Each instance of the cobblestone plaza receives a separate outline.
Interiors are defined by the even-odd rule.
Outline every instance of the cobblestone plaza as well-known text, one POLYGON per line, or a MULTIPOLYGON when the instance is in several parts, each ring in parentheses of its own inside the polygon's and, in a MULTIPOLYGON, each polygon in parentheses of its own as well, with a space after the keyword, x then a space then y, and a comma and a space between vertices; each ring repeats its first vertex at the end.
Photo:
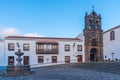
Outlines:
POLYGON ((34 73, 30 75, 22 76, 6 77, 1 77, 0 75, 0 80, 120 80, 120 74, 107 73, 103 72, 94 71, 90 70, 86 70, 78 68, 66 67, 60 67, 56 66, 58 67, 54 67, 50 66, 52 67, 45 67, 35 68, 31 70, 35 72, 34 73))

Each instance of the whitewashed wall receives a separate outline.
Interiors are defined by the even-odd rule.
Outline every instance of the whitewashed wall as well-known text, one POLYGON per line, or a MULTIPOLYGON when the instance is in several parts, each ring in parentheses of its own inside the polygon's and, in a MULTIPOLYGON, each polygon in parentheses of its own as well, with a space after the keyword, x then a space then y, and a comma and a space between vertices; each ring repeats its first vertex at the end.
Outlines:
POLYGON ((4 40, 0 40, 0 66, 6 66, 5 55, 4 48, 5 50, 4 46, 5 44, 4 40))
MULTIPOLYGON (((65 57, 64 59, 64 56, 70 56, 71 58, 72 63, 73 62, 77 62, 77 57, 75 56, 80 55, 84 55, 84 47, 83 42, 74 42, 75 41, 71 42, 67 41, 65 42, 66 41, 62 42, 59 42, 60 46, 59 44, 59 53, 60 59, 64 61, 65 57), (69 44, 70 46, 70 51, 66 51, 64 50, 64 46, 65 44, 69 44), (82 51, 77 51, 77 45, 82 45, 83 49, 82 51), (73 49, 73 44, 75 43, 75 47, 73 49)), ((83 60, 84 62, 84 57, 83 60)))
POLYGON ((114 54, 114 58, 120 59, 120 27, 115 29, 114 29, 104 33, 103 36, 103 48, 104 56, 104 60, 106 60, 111 59, 112 61, 112 53, 116 53, 114 54), (115 31, 115 40, 112 40, 111 42, 110 37, 110 33, 111 31, 115 31), (105 57, 106 55, 106 59, 105 57))
MULTIPOLYGON (((24 54, 24 56, 29 56, 30 58, 30 64, 34 62, 32 61, 36 62, 34 61, 36 57, 35 50, 36 47, 32 47, 35 46, 35 41, 27 40, 5 40, 5 55, 6 53, 5 57, 6 65, 8 65, 8 56, 14 56, 14 60, 16 65, 17 63, 16 59, 17 57, 15 54, 16 51, 17 53, 18 49, 16 42, 17 43, 21 44, 20 45, 21 52, 25 53, 24 54), (9 51, 8 48, 8 43, 14 43, 15 45, 15 50, 13 51, 9 51), (23 51, 23 44, 25 43, 29 43, 30 47, 29 51, 23 51)), ((23 56, 22 57, 23 59, 23 56)), ((23 64, 23 61, 22 62, 23 64)))
MULTIPOLYGON (((36 54, 36 40, 30 40, 16 39, 18 40, 14 39, 6 39, 4 44, 4 42, 0 43, 0 52, 1 50, 0 57, 0 61, 1 61, 0 65, 2 65, 7 66, 8 64, 8 56, 14 56, 14 60, 16 65, 17 63, 16 59, 17 57, 15 54, 15 52, 19 51, 18 50, 17 43, 21 44, 20 45, 21 52, 25 53, 24 54, 22 57, 23 59, 23 56, 29 56, 31 68, 32 67, 45 66, 57 64, 61 64, 65 63, 65 56, 70 56, 71 63, 72 62, 77 62, 77 58, 76 55, 83 55, 83 62, 85 61, 84 56, 84 43, 85 42, 76 40, 72 41, 71 40, 69 41, 58 41, 59 45, 59 53, 57 54, 36 54), (13 51, 9 51, 8 48, 8 43, 14 43, 15 45, 15 50, 13 51), (29 49, 30 47, 29 51, 23 51, 23 44, 25 43, 29 43, 30 46, 29 49), (38 64, 38 56, 44 56, 44 63, 38 64), (65 51, 64 48, 65 44, 69 44, 70 46, 70 51, 65 51), (57 56, 57 59, 58 63, 52 63, 52 56, 57 56), (77 45, 82 45, 82 51, 79 51, 78 53, 77 49, 77 45), (73 45, 75 42, 75 46, 73 50, 73 45), (49 58, 49 61, 48 61, 45 59, 49 58)), ((20 62, 23 63, 23 62, 24 61, 20 62)))

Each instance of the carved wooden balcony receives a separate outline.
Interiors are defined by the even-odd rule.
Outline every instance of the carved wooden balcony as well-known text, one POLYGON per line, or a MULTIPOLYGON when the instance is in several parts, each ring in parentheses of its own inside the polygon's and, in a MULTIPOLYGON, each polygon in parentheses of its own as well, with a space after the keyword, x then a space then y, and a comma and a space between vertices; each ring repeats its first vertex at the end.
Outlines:
POLYGON ((58 54, 58 49, 54 50, 36 50, 36 54, 58 54))

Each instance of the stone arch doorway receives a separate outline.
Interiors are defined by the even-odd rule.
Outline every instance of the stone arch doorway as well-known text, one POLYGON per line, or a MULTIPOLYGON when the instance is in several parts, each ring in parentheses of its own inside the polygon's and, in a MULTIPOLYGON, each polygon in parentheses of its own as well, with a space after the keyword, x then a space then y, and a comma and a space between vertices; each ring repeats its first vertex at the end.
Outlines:
POLYGON ((96 48, 92 48, 90 51, 90 61, 92 62, 96 62, 97 60, 97 56, 98 50, 96 48))

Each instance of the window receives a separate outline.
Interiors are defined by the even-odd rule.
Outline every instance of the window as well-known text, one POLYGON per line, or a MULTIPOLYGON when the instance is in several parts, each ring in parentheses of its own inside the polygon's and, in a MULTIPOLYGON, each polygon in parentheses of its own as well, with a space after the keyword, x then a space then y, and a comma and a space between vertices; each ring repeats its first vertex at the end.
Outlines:
POLYGON ((70 45, 65 45, 65 51, 70 51, 70 45))
POLYGON ((43 63, 44 57, 42 56, 38 56, 38 63, 43 63))
POLYGON ((37 50, 39 51, 43 51, 44 49, 44 45, 42 44, 37 44, 37 50))
POLYGON ((9 51, 13 51, 15 46, 14 47, 14 43, 9 43, 8 45, 8 49, 9 51))
POLYGON ((14 65, 14 56, 8 56, 8 65, 14 65))
POLYGON ((107 58, 106 54, 105 57, 106 58, 107 58))
POLYGON ((57 47, 57 45, 52 45, 52 49, 53 51, 57 50, 58 45, 57 47))
POLYGON ((92 25, 92 20, 89 20, 89 27, 87 28, 91 29, 92 25))
POLYGON ((44 51, 51 51, 51 45, 50 44, 46 44, 45 47, 44 51))
POLYGON ((29 65, 29 56, 24 56, 23 59, 23 64, 25 65, 29 65))
POLYGON ((96 39, 92 39, 91 44, 92 42, 92 46, 97 46, 98 44, 98 38, 94 38, 96 39))
POLYGON ((70 56, 65 56, 65 61, 66 63, 70 63, 70 56))
POLYGON ((52 63, 57 63, 57 56, 52 56, 52 63))
POLYGON ((29 44, 23 44, 23 50, 25 51, 29 51, 29 44))
POLYGON ((82 45, 77 45, 77 51, 82 51, 82 45))
POLYGON ((97 20, 96 22, 96 29, 100 28, 99 27, 99 24, 97 20))
POLYGON ((116 32, 112 31, 110 33, 110 38, 111 42, 113 40, 115 40, 115 33, 116 32))

